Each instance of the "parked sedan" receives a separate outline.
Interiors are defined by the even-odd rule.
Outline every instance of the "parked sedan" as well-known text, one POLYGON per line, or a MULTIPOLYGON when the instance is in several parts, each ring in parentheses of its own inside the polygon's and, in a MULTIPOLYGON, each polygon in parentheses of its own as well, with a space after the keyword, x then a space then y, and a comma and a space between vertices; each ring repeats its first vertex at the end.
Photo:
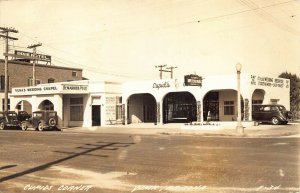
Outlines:
POLYGON ((17 128, 21 128, 21 122, 18 120, 17 113, 13 111, 6 111, 4 112, 0 112, 0 130, 3 130, 7 128, 11 128, 13 127, 17 128))
POLYGON ((46 129, 57 129, 58 120, 57 113, 56 111, 46 110, 42 110, 40 111, 36 111, 32 113, 32 117, 27 121, 26 120, 26 124, 22 124, 22 130, 27 130, 28 127, 32 127, 36 129, 37 130, 42 131, 46 129))
POLYGON ((280 124, 287 124, 288 122, 291 118, 292 117, 290 111, 287 111, 285 107, 282 105, 260 105, 256 108, 257 110, 252 111, 252 116, 254 121, 265 122, 271 123, 275 125, 280 124))

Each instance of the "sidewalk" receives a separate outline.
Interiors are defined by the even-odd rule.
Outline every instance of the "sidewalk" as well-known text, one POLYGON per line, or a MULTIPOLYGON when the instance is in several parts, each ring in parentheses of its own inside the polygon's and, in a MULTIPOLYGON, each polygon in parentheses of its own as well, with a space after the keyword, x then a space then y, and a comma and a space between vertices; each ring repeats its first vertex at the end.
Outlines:
POLYGON ((94 133, 117 134, 125 134, 148 135, 157 135, 161 134, 166 135, 195 135, 208 136, 249 137, 300 137, 300 123, 291 123, 287 125, 263 125, 253 126, 253 123, 243 123, 244 129, 244 134, 242 135, 237 133, 235 128, 236 122, 217 122, 215 123, 211 123, 208 125, 204 124, 200 125, 189 125, 181 123, 174 124, 156 125, 152 123, 145 123, 125 125, 116 125, 99 127, 80 127, 64 128, 62 132, 75 132, 94 133))

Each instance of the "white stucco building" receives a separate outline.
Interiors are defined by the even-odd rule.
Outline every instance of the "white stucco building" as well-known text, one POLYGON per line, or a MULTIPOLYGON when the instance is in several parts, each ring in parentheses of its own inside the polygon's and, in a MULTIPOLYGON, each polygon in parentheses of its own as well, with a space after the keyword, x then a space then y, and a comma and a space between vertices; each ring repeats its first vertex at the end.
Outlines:
MULTIPOLYGON (((47 84, 30 87, 13 88, 11 98, 11 106, 17 108, 21 108, 30 112, 32 111, 46 109, 55 109, 58 113, 60 126, 68 127, 73 126, 99 126, 115 124, 126 124, 152 122, 156 124, 164 124, 176 122, 202 122, 206 120, 209 111, 213 121, 236 121, 237 113, 237 80, 236 73, 232 75, 199 77, 195 75, 186 76, 179 79, 169 79, 127 82, 122 83, 98 81, 82 81, 58 83, 47 84)), ((242 117, 244 121, 252 121, 252 109, 258 104, 268 104, 272 103, 283 104, 288 110, 290 102, 289 96, 290 90, 290 81, 286 79, 257 75, 241 74, 241 95, 242 117)))

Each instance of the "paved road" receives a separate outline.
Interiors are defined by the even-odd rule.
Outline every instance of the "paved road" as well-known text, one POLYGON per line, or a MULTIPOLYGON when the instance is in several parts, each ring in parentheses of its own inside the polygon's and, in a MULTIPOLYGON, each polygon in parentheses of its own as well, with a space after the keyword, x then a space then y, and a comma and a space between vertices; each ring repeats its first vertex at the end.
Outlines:
POLYGON ((222 137, 183 136, 169 135, 138 135, 62 132, 10 131, 12 130, 0 131, 0 193, 30 192, 88 192, 95 193, 101 192, 108 193, 135 192, 139 193, 160 192, 209 192, 217 193, 222 192, 226 193, 253 192, 282 192, 293 193, 300 192, 300 138, 244 138, 222 137))

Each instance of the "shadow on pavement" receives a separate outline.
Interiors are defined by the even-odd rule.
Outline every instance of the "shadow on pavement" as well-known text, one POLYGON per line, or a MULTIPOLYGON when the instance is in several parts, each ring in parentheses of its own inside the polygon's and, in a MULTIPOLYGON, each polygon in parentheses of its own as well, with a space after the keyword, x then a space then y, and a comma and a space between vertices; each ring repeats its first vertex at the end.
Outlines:
MULTIPOLYGON (((22 176, 39 171, 44 170, 56 164, 58 164, 67 160, 69 160, 75 158, 79 156, 86 155, 90 155, 89 153, 100 149, 103 150, 117 150, 119 146, 120 147, 127 147, 131 145, 133 145, 136 143, 130 143, 110 142, 96 142, 99 143, 103 143, 100 145, 97 144, 92 146, 96 146, 94 147, 89 148, 87 147, 85 151, 79 153, 65 152, 62 153, 72 154, 71 155, 64 158, 63 158, 47 163, 33 168, 17 173, 4 177, 0 178, 0 183, 6 181, 22 176)), ((11 167, 15 167, 15 165, 8 165, 10 166, 5 166, 1 168, 3 169, 11 167)), ((102 157, 109 157, 107 156, 99 156, 102 157)), ((84 148, 82 147, 81 147, 82 149, 84 148)), ((61 153, 63 152, 58 152, 61 153)))
POLYGON ((18 165, 6 165, 8 166, 4 166, 0 167, 0 170, 8 169, 9 168, 16 167, 18 165))

